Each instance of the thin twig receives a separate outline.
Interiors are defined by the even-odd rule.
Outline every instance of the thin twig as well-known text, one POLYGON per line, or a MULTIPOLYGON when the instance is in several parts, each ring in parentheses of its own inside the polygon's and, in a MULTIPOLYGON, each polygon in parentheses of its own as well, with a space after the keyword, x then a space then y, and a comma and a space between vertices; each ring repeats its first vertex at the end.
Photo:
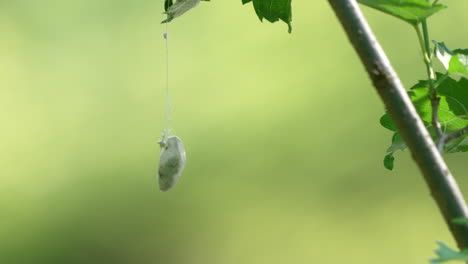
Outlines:
POLYGON ((443 151, 443 147, 445 144, 445 140, 446 136, 442 130, 441 124, 438 118, 438 113, 440 102, 440 97, 437 96, 436 90, 434 90, 430 97, 432 109, 432 125, 435 127, 437 135, 437 147, 440 153, 441 152, 443 151))
POLYGON ((382 48, 375 37, 357 4, 356 0, 328 0, 331 5, 372 80, 375 87, 412 154, 414 159, 419 167, 444 218, 458 244, 459 248, 468 248, 468 225, 456 225, 451 220, 455 218, 468 218, 468 208, 457 184, 417 112, 401 82, 391 65, 382 48))
POLYGON ((450 141, 458 138, 468 133, 468 126, 464 128, 459 130, 446 135, 444 142, 444 144, 450 142, 450 141))

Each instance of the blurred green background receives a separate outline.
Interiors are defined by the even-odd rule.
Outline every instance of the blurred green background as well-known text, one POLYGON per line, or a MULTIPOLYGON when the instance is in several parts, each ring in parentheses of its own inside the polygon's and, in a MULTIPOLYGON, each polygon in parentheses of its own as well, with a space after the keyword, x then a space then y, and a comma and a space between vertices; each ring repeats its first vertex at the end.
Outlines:
MULTIPOLYGON (((427 263, 438 240, 454 244, 408 151, 397 155, 395 172, 386 171, 381 163, 392 134, 377 123, 384 109, 335 17, 326 1, 294 1, 293 34, 289 35, 285 23, 259 23, 251 4, 242 7, 240 0, 203 2, 200 6, 170 24, 170 52, 173 123, 176 134, 184 140, 188 159, 187 167, 178 185, 166 194, 157 188, 158 139, 165 124, 165 60, 162 0, 98 0, 61 1, 13 0, 0 3, 0 263, 17 264, 160 263, 164 264, 335 263, 427 263)), ((413 29, 402 22, 369 9, 363 9, 406 86, 426 76, 413 29)), ((451 7, 430 20, 431 36, 454 48, 468 47, 468 35, 453 27, 464 24, 468 1, 448 1, 451 7)), ((468 190, 466 154, 454 154, 446 158, 464 190, 468 190)))

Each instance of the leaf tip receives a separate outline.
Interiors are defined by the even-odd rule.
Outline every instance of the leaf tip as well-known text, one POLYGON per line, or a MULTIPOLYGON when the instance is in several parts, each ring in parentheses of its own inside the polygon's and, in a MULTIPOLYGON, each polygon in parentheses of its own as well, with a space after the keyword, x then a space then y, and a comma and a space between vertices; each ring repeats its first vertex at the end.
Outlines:
POLYGON ((390 153, 386 155, 384 159, 384 167, 388 170, 392 171, 394 167, 394 158, 393 153, 390 153))

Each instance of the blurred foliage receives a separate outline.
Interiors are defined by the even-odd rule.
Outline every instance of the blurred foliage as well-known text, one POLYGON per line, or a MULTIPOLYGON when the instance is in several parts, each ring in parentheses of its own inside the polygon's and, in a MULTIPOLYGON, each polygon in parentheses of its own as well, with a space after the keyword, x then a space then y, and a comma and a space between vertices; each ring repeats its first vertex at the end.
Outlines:
POLYGON ((358 0, 358 2, 365 5, 376 9, 400 19, 409 23, 415 26, 423 22, 424 20, 447 7, 442 4, 435 2, 433 3, 426 0, 400 0, 396 1, 392 0, 358 0))
POLYGON ((242 3, 245 4, 251 2, 254 7, 256 13, 261 22, 264 19, 273 23, 281 20, 288 24, 288 32, 291 33, 292 31, 292 27, 291 23, 292 19, 292 0, 242 0, 242 3))
POLYGON ((464 262, 468 261, 468 250, 458 251, 454 250, 450 248, 442 242, 437 242, 439 248, 435 250, 435 252, 437 256, 437 258, 431 259, 430 263, 437 263, 452 262, 456 261, 460 262, 464 262))
MULTIPOLYGON (((390 133, 380 127, 378 120, 384 110, 355 54, 326 2, 297 1, 293 3, 295 32, 289 36, 281 24, 259 23, 253 11, 237 1, 210 1, 170 24, 170 56, 174 132, 183 139, 187 150, 187 167, 178 185, 168 193, 161 193, 157 188, 156 171, 159 152, 157 141, 164 126, 165 106, 164 95, 165 57, 162 20, 163 1, 84 0, 76 1, 0 0, 0 216, 0 263, 16 264, 169 263, 244 263, 373 263, 423 263, 430 258, 435 239, 453 243, 420 175, 408 154, 402 155, 397 173, 387 172, 381 165, 381 157, 390 133)), ((425 74, 412 28, 365 8, 367 16, 407 87, 425 74)), ((443 29, 463 21, 468 2, 452 2, 449 9, 433 18, 432 37, 446 41, 449 46, 466 46, 468 35, 448 33, 443 29)), ((455 154, 447 159, 463 190, 468 188, 466 156, 455 154)))

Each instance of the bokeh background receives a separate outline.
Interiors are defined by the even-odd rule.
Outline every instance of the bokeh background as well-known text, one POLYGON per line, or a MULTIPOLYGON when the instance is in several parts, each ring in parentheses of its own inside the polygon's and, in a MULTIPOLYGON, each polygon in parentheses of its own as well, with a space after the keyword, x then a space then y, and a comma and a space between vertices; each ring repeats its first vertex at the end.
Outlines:
MULTIPOLYGON (((377 123, 384 108, 326 1, 294 1, 293 34, 288 34, 284 23, 260 23, 251 5, 242 6, 240 1, 208 1, 170 24, 170 65, 174 131, 184 140, 188 158, 187 167, 178 185, 166 194, 157 188, 158 140, 165 123, 165 59, 162 0, 84 0, 68 1, 46 0, 0 1, 0 264, 83 264, 106 263, 120 264, 141 263, 167 264, 354 263, 424 263, 433 256, 436 239, 454 244, 408 151, 397 155, 395 172, 386 171, 381 163, 392 134, 377 123)), ((426 76, 413 29, 404 23, 369 9, 363 9, 406 86, 426 76)), ((431 37, 455 48, 468 47, 468 37, 458 25, 464 25, 468 1, 448 1, 451 7, 430 20, 431 37)), ((468 193, 466 154, 455 154, 446 157, 463 190, 468 193)))

